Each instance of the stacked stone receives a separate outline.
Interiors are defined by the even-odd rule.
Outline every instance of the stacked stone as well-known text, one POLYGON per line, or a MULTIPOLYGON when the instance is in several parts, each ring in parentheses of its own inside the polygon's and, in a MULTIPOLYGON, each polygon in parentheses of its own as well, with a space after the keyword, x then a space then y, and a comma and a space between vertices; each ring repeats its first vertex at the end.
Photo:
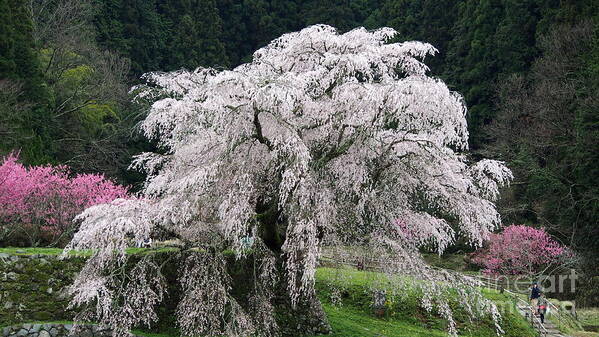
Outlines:
POLYGON ((72 324, 50 323, 44 324, 25 324, 9 326, 2 329, 2 337, 61 337, 65 336, 80 337, 108 337, 112 335, 111 330, 97 325, 77 325, 76 327, 72 324))
POLYGON ((4 253, 0 253, 0 327, 24 322, 67 321, 73 320, 73 312, 67 309, 70 298, 66 290, 73 280, 76 274, 83 266, 85 258, 75 257, 64 260, 55 255, 11 255, 4 253))

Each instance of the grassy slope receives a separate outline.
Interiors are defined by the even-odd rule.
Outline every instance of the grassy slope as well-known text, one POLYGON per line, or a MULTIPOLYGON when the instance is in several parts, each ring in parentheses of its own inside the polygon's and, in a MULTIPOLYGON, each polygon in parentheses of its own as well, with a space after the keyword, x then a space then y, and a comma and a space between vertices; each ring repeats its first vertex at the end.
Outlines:
POLYGON ((590 325, 599 327, 599 308, 585 308, 581 309, 578 309, 578 316, 580 320, 583 325, 590 325))
MULTIPOLYGON (((387 305, 391 308, 385 318, 376 318, 373 314, 370 305, 371 298, 368 294, 371 285, 379 279, 375 273, 351 270, 341 271, 327 268, 321 268, 317 271, 316 280, 317 291, 334 332, 332 336, 345 336, 349 337, 360 336, 395 336, 400 337, 407 336, 447 336, 445 330, 446 322, 436 315, 427 312, 420 308, 418 294, 410 293, 410 289, 405 289, 405 295, 400 300, 387 305), (344 289, 341 294, 342 305, 332 305, 330 300, 331 296, 331 283, 344 289)), ((460 332, 460 336, 479 337, 489 337, 496 336, 494 327, 490 319, 480 321, 468 322, 467 315, 459 306, 459 301, 452 307, 460 332)), ((513 310, 504 311, 502 325, 507 337, 532 337, 536 335, 520 315, 513 310)), ((511 301, 503 295, 487 289, 484 293, 487 298, 501 304, 504 308, 511 305, 511 301)))
POLYGON ((423 257, 426 262, 430 265, 440 268, 453 270, 463 272, 471 271, 474 266, 470 265, 466 260, 464 254, 447 254, 440 256, 435 253, 423 253, 423 257))
MULTIPOLYGON (((577 311, 580 326, 577 326, 568 321, 564 322, 554 317, 550 313, 548 316, 562 333, 575 337, 599 337, 599 308, 579 308, 577 311)), ((551 300, 556 306, 560 307, 560 302, 556 300, 551 300)))
POLYGON ((408 322, 404 322, 400 320, 386 319, 378 319, 362 310, 344 306, 338 307, 325 303, 323 306, 333 330, 332 337, 342 337, 392 336, 401 337, 438 336, 443 337, 448 335, 440 330, 431 330, 408 322))

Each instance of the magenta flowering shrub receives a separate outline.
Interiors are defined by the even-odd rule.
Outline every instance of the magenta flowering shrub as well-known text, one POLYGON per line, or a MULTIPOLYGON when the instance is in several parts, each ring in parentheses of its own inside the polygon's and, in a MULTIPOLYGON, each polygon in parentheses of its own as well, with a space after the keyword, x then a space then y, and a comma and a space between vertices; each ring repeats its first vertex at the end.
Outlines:
POLYGON ((495 234, 491 234, 487 245, 471 255, 472 262, 483 267, 483 273, 490 275, 523 275, 532 276, 543 272, 549 267, 556 264, 564 258, 568 257, 570 253, 568 249, 556 241, 543 229, 538 229, 523 225, 512 225, 505 228, 501 233, 495 234))
POLYGON ((88 207, 97 204, 107 203, 117 198, 127 198, 127 188, 116 184, 99 174, 84 174, 72 175, 67 166, 40 166, 26 167, 18 162, 18 155, 11 154, 2 161, 0 168, 0 241, 12 240, 32 246, 43 244, 50 245, 62 244, 69 240, 76 226, 73 222, 74 217, 88 207))

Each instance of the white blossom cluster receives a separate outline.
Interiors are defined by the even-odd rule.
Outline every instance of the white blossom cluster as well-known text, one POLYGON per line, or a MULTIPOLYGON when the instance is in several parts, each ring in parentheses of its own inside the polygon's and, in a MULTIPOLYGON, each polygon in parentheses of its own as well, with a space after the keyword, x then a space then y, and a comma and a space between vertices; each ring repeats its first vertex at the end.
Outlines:
MULTIPOLYGON (((254 53, 253 61, 228 71, 201 68, 191 71, 145 74, 146 84, 132 89, 139 101, 149 101, 153 104, 141 128, 147 137, 156 141, 162 152, 139 155, 133 165, 149 173, 142 199, 121 200, 87 209, 80 217, 82 225, 69 248, 98 250, 98 256, 90 261, 77 280, 76 303, 110 301, 112 294, 101 290, 110 276, 98 272, 120 258, 130 238, 142 239, 161 229, 195 246, 233 249, 241 258, 248 238, 267 246, 284 259, 289 294, 294 304, 313 293, 314 275, 321 245, 366 245, 388 260, 389 271, 422 275, 421 270, 427 270, 417 251, 422 246, 432 247, 440 253, 460 236, 478 246, 501 221, 493 203, 498 195, 498 187, 509 182, 512 173, 501 163, 489 160, 473 163, 467 158, 468 136, 463 99, 439 80, 428 76, 424 58, 437 52, 431 45, 419 42, 387 43, 397 32, 387 27, 372 32, 362 28, 341 34, 327 25, 317 25, 284 35, 254 53), (264 238, 268 220, 281 240, 280 251, 264 238), (276 215, 265 221, 262 212, 273 207, 276 215)), ((194 296, 184 298, 178 310, 180 324, 185 335, 223 331, 233 335, 254 329, 276 335, 273 324, 261 329, 255 321, 269 322, 268 282, 261 282, 254 307, 262 308, 262 316, 250 315, 231 301, 221 260, 214 258, 188 263, 180 278, 185 290, 194 296), (221 315, 224 307, 229 315, 221 315)), ((106 317, 120 313, 108 305, 97 309, 106 317)), ((453 323, 447 304, 440 303, 441 312, 453 323)), ((140 312, 138 321, 152 318, 140 312)))

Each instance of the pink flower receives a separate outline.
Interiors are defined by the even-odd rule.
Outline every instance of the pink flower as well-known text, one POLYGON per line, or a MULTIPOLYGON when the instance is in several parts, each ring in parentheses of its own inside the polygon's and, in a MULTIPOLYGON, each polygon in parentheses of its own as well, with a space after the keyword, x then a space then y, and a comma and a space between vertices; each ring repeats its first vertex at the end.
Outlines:
POLYGON ((102 203, 107 203, 117 198, 127 198, 127 189, 108 180, 104 176, 96 174, 83 174, 72 176, 67 166, 40 166, 26 167, 18 162, 18 155, 10 154, 5 158, 0 166, 0 224, 6 225, 13 224, 37 224, 42 231, 59 236, 66 230, 71 228, 73 218, 87 207, 102 203))
POLYGON ((472 260, 474 263, 484 267, 483 272, 487 274, 498 275, 498 274, 513 275, 531 275, 541 270, 542 267, 556 261, 566 253, 566 248, 551 238, 549 234, 543 229, 538 229, 523 225, 513 225, 506 227, 500 234, 491 234, 488 245, 472 254, 472 260))

